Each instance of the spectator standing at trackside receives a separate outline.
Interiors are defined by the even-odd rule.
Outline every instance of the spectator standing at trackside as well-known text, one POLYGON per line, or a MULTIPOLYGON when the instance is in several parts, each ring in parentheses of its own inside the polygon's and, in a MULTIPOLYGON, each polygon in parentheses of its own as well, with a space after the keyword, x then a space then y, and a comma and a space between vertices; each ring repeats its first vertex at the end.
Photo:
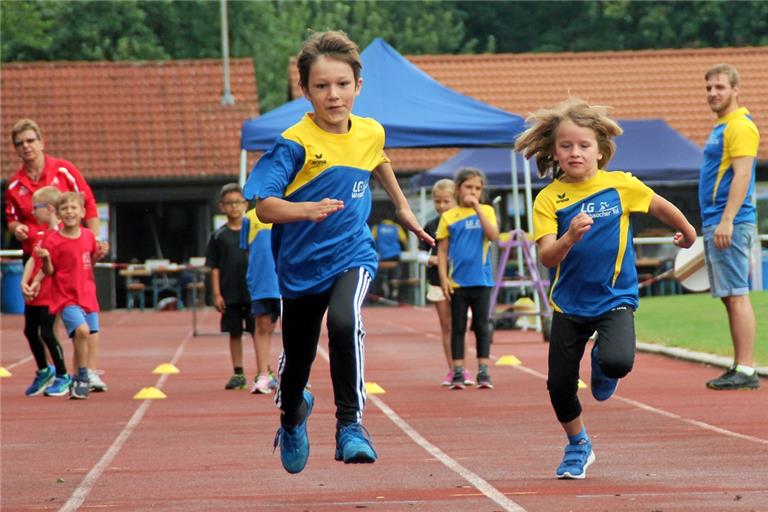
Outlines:
POLYGON ((314 396, 305 389, 316 354, 323 318, 327 312, 330 363, 336 409, 336 449, 334 458, 345 463, 374 463, 378 456, 361 422, 366 399, 364 373, 364 331, 361 307, 370 283, 376 272, 377 256, 367 220, 371 206, 370 178, 376 178, 392 200, 400 222, 423 239, 432 240, 421 228, 398 184, 384 149, 385 132, 377 121, 352 114, 354 102, 362 87, 360 49, 342 31, 316 32, 304 44, 298 58, 300 85, 313 110, 281 134, 252 170, 245 186, 246 198, 259 197, 256 209, 260 220, 273 223, 272 241, 283 304, 282 331, 283 351, 278 368, 279 386, 275 401, 282 412, 274 444, 280 448, 282 466, 290 473, 299 473, 306 467, 310 449, 307 426, 314 402, 314 396))
POLYGON ((490 243, 499 239, 499 231, 494 208, 482 202, 486 176, 479 169, 465 168, 458 171, 455 180, 455 190, 456 206, 443 213, 438 225, 436 238, 438 242, 438 267, 442 291, 451 304, 451 350, 453 359, 454 373, 449 389, 464 389, 467 381, 464 365, 466 331, 468 309, 472 312, 471 328, 475 334, 478 369, 475 382, 479 389, 492 389, 493 385, 488 368, 492 338, 489 319, 490 296, 494 283, 491 265, 490 243))
POLYGON ((270 394, 277 384, 270 369, 271 338, 281 313, 280 294, 271 243, 272 225, 259 220, 255 208, 246 212, 241 230, 240 243, 241 248, 246 250, 248 255, 248 263, 246 278, 251 301, 250 313, 255 318, 255 348, 258 373, 251 391, 254 394, 270 394))
MULTIPOLYGON (((25 302, 24 314, 25 318, 24 332, 38 368, 33 383, 24 393, 28 396, 38 396, 43 393, 47 396, 62 396, 68 393, 71 379, 67 372, 63 351, 54 331, 55 315, 49 311, 50 299, 51 278, 45 278, 42 272, 42 261, 33 254, 26 262, 22 278, 21 287, 25 302), (47 348, 53 365, 49 365, 46 353, 47 348)), ((39 247, 46 232, 58 229, 59 220, 56 214, 56 202, 61 192, 54 186, 44 186, 33 193, 34 215, 39 223, 49 228, 35 234, 36 242, 35 248, 39 247)))
POLYGON ((577 98, 570 98, 553 108, 539 110, 528 118, 530 126, 517 140, 515 148, 527 158, 536 157, 540 177, 551 176, 553 181, 536 196, 533 211, 534 235, 542 264, 551 269, 552 281, 549 299, 554 309, 549 347, 547 387, 555 414, 567 436, 563 459, 555 472, 558 479, 583 479, 595 456, 582 416, 582 408, 577 394, 580 363, 590 337, 597 332, 591 355, 591 393, 596 400, 605 401, 614 394, 619 380, 630 372, 634 363, 635 345, 634 312, 640 303, 630 218, 633 213, 648 213, 677 230, 672 243, 685 249, 695 243, 696 231, 679 209, 627 172, 609 172, 602 170, 617 149, 612 139, 622 133, 621 127, 607 116, 607 108, 590 105, 577 98))
POLYGON ((229 334, 229 342, 230 354, 233 367, 233 374, 225 385, 225 390, 246 389, 247 381, 244 372, 242 339, 244 330, 254 336, 255 324, 251 312, 251 301, 246 280, 246 274, 248 266, 247 252, 241 248, 240 241, 244 214, 247 206, 240 187, 237 183, 230 183, 223 186, 220 192, 219 205, 220 210, 227 217, 227 221, 210 236, 206 251, 206 266, 211 269, 211 278, 215 307, 221 315, 220 326, 221 332, 229 334))
POLYGON ((397 223, 390 219, 384 219, 373 227, 371 231, 376 247, 379 264, 377 272, 378 289, 383 297, 395 301, 399 300, 399 283, 402 273, 400 261, 402 251, 407 242, 407 236, 403 228, 397 223))
MULTIPOLYGON (((433 247, 423 241, 419 241, 419 262, 426 265, 426 274, 427 288, 426 299, 434 304, 439 320, 443 350, 449 370, 440 385, 447 387, 451 385, 454 374, 454 365, 451 346, 451 304, 443 292, 440 281, 437 252, 439 241, 433 247)), ((432 196, 434 207, 437 215, 425 224, 424 231, 435 239, 440 218, 443 213, 456 206, 455 197, 455 183, 450 179, 440 179, 433 185, 432 196)), ((474 384, 469 372, 465 367, 464 372, 464 385, 470 385, 474 384)))
POLYGON ((60 229, 47 232, 39 248, 35 249, 35 255, 41 259, 44 273, 52 278, 50 313, 59 314, 68 334, 74 341, 74 366, 77 370, 70 386, 70 399, 87 399, 93 384, 92 368, 88 366, 96 358, 88 353, 98 345, 99 329, 99 307, 93 270, 93 264, 104 256, 108 250, 108 245, 98 243, 90 229, 81 227, 84 214, 84 199, 80 193, 67 192, 60 195, 56 203, 56 212, 61 222, 60 229))
MULTIPOLYGON (((90 187, 76 166, 71 162, 44 154, 45 144, 39 126, 32 119, 20 119, 12 126, 11 135, 15 150, 22 162, 21 167, 8 182, 5 211, 7 219, 9 233, 21 243, 24 264, 28 260, 36 243, 37 233, 46 231, 47 227, 34 217, 33 193, 44 186, 53 186, 62 192, 76 192, 82 194, 85 206, 85 224, 95 236, 99 236, 99 221, 95 198, 90 187)), ((93 345, 88 352, 90 359, 88 366, 91 370, 91 386, 94 391, 106 391, 107 387, 95 369, 98 346, 93 345)), ((101 247, 100 251, 106 254, 107 242, 98 242, 101 247)), ((98 344, 98 336, 91 341, 98 344)))
POLYGON ((756 389, 760 386, 759 378, 753 365, 753 352, 756 335, 756 320, 750 299, 748 282, 750 254, 756 231, 756 209, 752 201, 755 185, 755 171, 760 138, 758 130, 747 108, 739 106, 740 81, 737 69, 727 64, 719 64, 708 69, 705 74, 707 100, 711 110, 719 117, 704 147, 704 158, 700 174, 699 195, 706 260, 712 296, 721 299, 726 308, 734 351, 734 365, 720 376, 707 382, 707 387, 718 390, 756 389))

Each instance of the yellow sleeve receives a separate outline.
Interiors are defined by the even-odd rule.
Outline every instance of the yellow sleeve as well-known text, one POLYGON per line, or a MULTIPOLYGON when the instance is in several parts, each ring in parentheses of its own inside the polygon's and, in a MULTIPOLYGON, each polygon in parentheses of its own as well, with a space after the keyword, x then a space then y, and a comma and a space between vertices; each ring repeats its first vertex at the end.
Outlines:
POLYGON ((537 196, 534 202, 533 215, 533 220, 534 240, 536 241, 546 235, 551 234, 557 235, 558 229, 556 212, 554 204, 547 190, 546 186, 537 196))
POLYGON ((398 223, 397 226, 398 237, 401 244, 406 245, 407 243, 407 235, 405 230, 398 223))
POLYGON ((628 173, 623 173, 626 177, 626 194, 622 194, 622 200, 625 201, 624 208, 632 212, 647 213, 654 195, 654 191, 637 178, 628 173))
POLYGON ((494 208, 492 206, 483 204, 482 207, 483 214, 494 226, 498 226, 494 208))
POLYGON ((758 150, 760 139, 759 133, 755 124, 748 119, 741 117, 729 123, 724 132, 724 153, 732 159, 745 156, 756 157, 758 150))
POLYGON ((449 233, 446 218, 445 212, 440 218, 437 229, 436 234, 436 240, 441 240, 449 237, 449 233))

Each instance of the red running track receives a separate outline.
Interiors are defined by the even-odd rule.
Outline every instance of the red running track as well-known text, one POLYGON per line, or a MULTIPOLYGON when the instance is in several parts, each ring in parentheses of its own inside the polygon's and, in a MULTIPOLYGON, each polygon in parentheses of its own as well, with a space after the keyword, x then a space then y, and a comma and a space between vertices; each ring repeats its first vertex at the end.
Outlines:
MULTIPOLYGON (((99 362, 110 390, 84 401, 23 396, 35 367, 21 332, 22 316, 2 316, 2 364, 13 376, 2 379, 2 510, 227 511, 467 511, 586 511, 768 511, 768 382, 757 392, 719 392, 707 390, 703 383, 721 370, 653 355, 638 354, 635 370, 622 382, 614 399, 599 404, 583 389, 585 416, 597 457, 584 481, 559 481, 553 477, 565 439, 551 409, 545 386, 547 345, 533 332, 497 331, 492 356, 515 355, 523 365, 492 367, 495 390, 450 391, 438 385, 446 370, 439 341, 436 317, 431 309, 405 308, 366 308, 367 380, 378 383, 387 394, 370 395, 364 420, 381 458, 374 465, 346 465, 334 461, 334 410, 325 348, 320 351, 311 380, 317 404, 309 423, 311 455, 307 468, 299 475, 286 474, 271 446, 279 418, 271 397, 222 389, 230 373, 227 341, 222 335, 193 337, 190 312, 115 311, 102 314, 102 345, 99 362), (159 386, 168 396, 162 400, 133 400, 133 395, 145 386, 159 386), (151 374, 157 364, 173 362, 182 372, 168 377, 151 374)), ((214 332, 219 315, 208 309, 200 315, 201 331, 214 332)), ((246 373, 253 378, 253 349, 246 343, 246 373)), ((582 379, 589 382, 588 357, 582 369, 582 379)), ((275 366, 279 342, 275 339, 272 362, 275 366)), ((72 343, 64 343, 69 359, 72 343)))

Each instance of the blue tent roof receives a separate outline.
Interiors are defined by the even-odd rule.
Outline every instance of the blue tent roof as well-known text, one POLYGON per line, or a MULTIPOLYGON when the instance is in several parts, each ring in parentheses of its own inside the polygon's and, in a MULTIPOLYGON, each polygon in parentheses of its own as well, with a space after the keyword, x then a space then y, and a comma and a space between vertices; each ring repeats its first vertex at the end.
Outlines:
MULTIPOLYGON (((377 38, 361 53, 363 86, 353 110, 355 114, 376 119, 386 128, 386 147, 396 148, 415 147, 457 147, 511 145, 516 137, 524 128, 524 119, 454 91, 440 84, 407 60, 382 39, 377 38)), ((311 104, 304 98, 299 98, 256 118, 243 122, 240 148, 251 151, 268 149, 283 131, 300 120, 304 113, 312 111, 311 104)))
MULTIPOLYGON (((646 183, 685 184, 695 183, 698 179, 700 166, 702 161, 702 150, 667 124, 664 120, 655 119, 651 120, 622 120, 618 122, 625 132, 615 139, 618 149, 607 166, 609 170, 617 170, 628 171, 646 183)), ((511 154, 508 148, 474 148, 463 150, 455 156, 430 170, 414 177, 412 183, 415 187, 430 186, 440 178, 453 178, 457 170, 466 167, 479 168, 486 174, 489 186, 498 187, 511 187, 511 154)), ((533 188, 540 188, 549 183, 550 179, 539 179, 536 173, 536 162, 531 160, 533 188)), ((522 188, 523 182, 522 156, 516 154, 519 183, 522 188)))

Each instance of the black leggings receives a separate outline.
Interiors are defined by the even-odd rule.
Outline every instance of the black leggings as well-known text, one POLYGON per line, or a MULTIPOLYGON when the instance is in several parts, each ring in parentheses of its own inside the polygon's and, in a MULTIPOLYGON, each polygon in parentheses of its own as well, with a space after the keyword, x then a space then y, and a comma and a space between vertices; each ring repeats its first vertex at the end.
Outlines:
POLYGON ((549 367, 547 385, 551 402, 558 420, 564 424, 575 419, 581 414, 582 410, 577 394, 580 362, 585 351, 586 343, 593 333, 597 330, 598 362, 605 375, 611 378, 622 378, 630 372, 633 366, 635 350, 634 310, 627 305, 614 309, 599 317, 593 318, 580 317, 554 312, 552 321, 548 360, 549 367))
POLYGON ((323 316, 328 311, 327 325, 329 340, 330 367, 336 408, 336 418, 343 423, 360 422, 365 403, 364 356, 364 331, 361 311, 371 280, 369 273, 361 268, 353 268, 342 273, 328 291, 296 298, 283 298, 282 328, 283 350, 279 363, 279 389, 274 400, 283 413, 283 422, 289 425, 299 423, 304 390, 309 380, 311 367, 316 355, 323 316))
POLYGON ((48 361, 44 348, 47 347, 56 370, 56 375, 63 375, 67 373, 63 352, 54 330, 55 316, 50 314, 47 306, 25 305, 24 313, 25 317, 24 333, 27 339, 38 368, 41 370, 47 367, 48 361))
POLYGON ((488 358, 490 354, 491 335, 489 325, 489 309, 491 288, 482 286, 455 288, 451 301, 451 341, 452 359, 457 360, 464 359, 465 334, 467 325, 467 311, 471 307, 473 317, 472 326, 476 339, 476 350, 478 358, 488 358))

